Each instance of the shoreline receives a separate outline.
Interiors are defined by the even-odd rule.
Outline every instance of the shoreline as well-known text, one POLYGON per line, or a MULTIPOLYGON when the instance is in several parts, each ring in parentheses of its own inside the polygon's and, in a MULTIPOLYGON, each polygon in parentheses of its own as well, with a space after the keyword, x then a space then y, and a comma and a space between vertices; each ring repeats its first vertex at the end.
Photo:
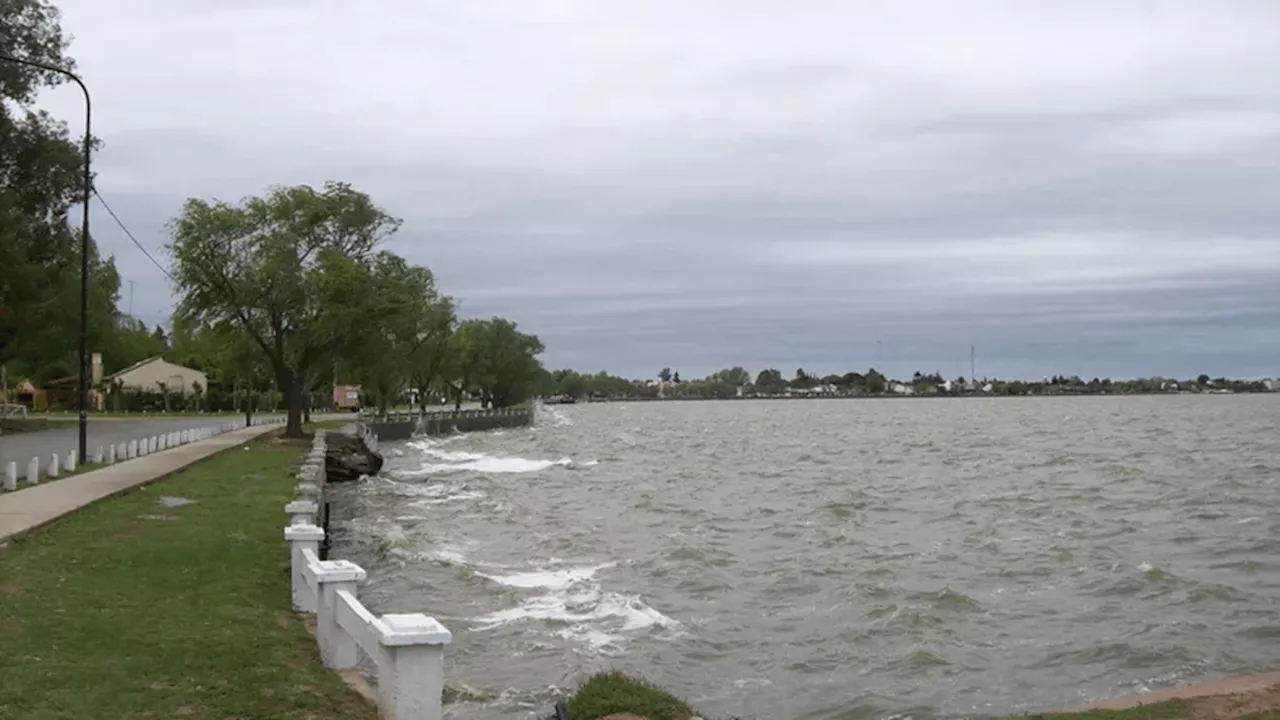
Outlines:
POLYGON ((1231 677, 1199 682, 1180 687, 1148 693, 1124 696, 1045 712, 1049 715, 1086 713, 1096 711, 1106 711, 1127 710, 1173 700, 1202 700, 1260 694, 1273 696, 1273 707, 1280 707, 1280 671, 1231 677))

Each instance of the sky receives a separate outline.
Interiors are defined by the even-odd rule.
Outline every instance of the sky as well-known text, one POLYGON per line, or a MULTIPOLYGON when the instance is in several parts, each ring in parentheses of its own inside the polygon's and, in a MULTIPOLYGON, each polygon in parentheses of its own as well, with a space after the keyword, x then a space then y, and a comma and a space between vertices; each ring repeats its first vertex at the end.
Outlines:
MULTIPOLYGON (((1216 0, 934 0, 506 0, 59 0, 74 57, 94 96, 94 132, 103 139, 96 186, 140 241, 165 263, 166 226, 187 196, 235 201, 273 186, 348 180, 405 223, 386 247, 430 268, 467 317, 505 316, 544 340, 546 365, 649 378, 668 365, 688 379, 733 365, 824 373, 879 368, 894 376, 933 371, 968 376, 973 345, 979 377, 1280 376, 1280 72, 1280 2, 1216 0)), ((95 236, 123 272, 123 306, 151 323, 166 322, 173 300, 168 282, 96 205, 95 236)), ((40 103, 78 128, 79 91, 65 87, 46 92, 40 103)))

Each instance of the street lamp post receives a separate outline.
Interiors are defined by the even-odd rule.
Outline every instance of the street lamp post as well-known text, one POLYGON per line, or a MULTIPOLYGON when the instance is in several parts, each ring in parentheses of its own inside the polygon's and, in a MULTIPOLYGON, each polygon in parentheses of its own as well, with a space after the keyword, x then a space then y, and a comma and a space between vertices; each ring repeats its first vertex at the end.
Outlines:
POLYGON ((88 309, 89 274, 90 202, 92 192, 91 175, 91 103, 89 91, 83 81, 75 74, 57 66, 0 54, 0 59, 64 75, 74 81, 82 90, 85 100, 84 160, 83 177, 84 188, 81 242, 81 281, 79 347, 79 413, 78 456, 82 462, 87 458, 87 430, 89 367, 87 329, 88 309))

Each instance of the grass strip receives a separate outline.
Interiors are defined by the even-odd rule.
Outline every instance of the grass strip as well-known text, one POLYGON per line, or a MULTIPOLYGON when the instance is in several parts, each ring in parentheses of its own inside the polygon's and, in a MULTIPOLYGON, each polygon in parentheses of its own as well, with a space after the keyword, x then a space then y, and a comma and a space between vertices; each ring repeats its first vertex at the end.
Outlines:
POLYGON ((374 720, 377 712, 319 661, 314 639, 291 610, 283 506, 293 497, 290 467, 307 446, 268 436, 245 449, 234 448, 177 473, 167 479, 93 505, 15 541, 0 556, 0 716, 26 720, 208 718, 327 720, 331 718, 374 720), (196 501, 180 507, 165 507, 159 497, 174 496, 196 501))

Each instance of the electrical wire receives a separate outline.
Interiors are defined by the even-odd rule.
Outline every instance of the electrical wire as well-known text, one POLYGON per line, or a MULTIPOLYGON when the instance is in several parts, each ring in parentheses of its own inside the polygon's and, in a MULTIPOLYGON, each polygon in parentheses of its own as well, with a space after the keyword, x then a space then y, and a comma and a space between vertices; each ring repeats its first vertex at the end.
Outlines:
POLYGON ((140 243, 129 229, 124 224, 111 207, 98 191, 96 187, 92 189, 94 194, 116 223, 125 234, 137 247, 163 274, 171 280, 174 279, 170 272, 160 262, 155 259, 145 246, 140 243))

